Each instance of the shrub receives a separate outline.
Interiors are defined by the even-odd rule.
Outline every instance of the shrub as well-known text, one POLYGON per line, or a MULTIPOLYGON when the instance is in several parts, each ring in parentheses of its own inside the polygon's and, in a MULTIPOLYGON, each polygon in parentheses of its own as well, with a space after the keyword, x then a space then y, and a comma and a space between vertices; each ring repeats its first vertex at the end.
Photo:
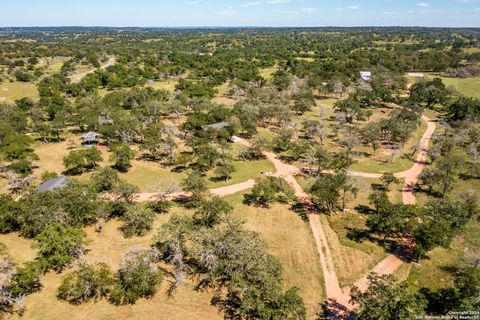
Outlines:
POLYGON ((260 206, 267 207, 273 202, 287 202, 294 199, 294 192, 293 190, 284 179, 276 177, 263 177, 265 178, 258 179, 252 190, 251 194, 246 196, 246 203, 253 203, 260 206))
POLYGON ((138 236, 142 236, 152 229, 153 224, 155 216, 155 213, 150 209, 138 204, 134 204, 129 206, 126 211, 123 218, 124 224, 121 229, 123 233, 126 237, 138 236))
POLYGON ((126 172, 131 165, 131 160, 135 157, 135 153, 129 146, 125 144, 120 144, 122 145, 115 146, 113 149, 113 153, 111 157, 110 161, 114 162, 114 168, 122 172, 126 172))
POLYGON ((14 295, 25 295, 30 294, 39 290, 42 286, 40 282, 40 276, 43 271, 40 264, 36 261, 32 261, 30 262, 26 262, 24 266, 17 268, 15 276, 15 284, 13 288, 14 295))
POLYGON ((112 189, 119 180, 119 177, 117 171, 111 168, 106 167, 96 171, 92 173, 91 181, 93 186, 97 192, 101 192, 108 191, 112 190, 112 189))
POLYGON ((39 250, 38 258, 42 266, 45 270, 52 268, 56 270, 61 270, 75 259, 83 250, 84 240, 85 234, 83 230, 77 228, 65 227, 59 224, 54 224, 46 227, 41 233, 36 236, 36 242, 33 246, 39 250))
POLYGON ((120 268, 115 277, 116 283, 110 295, 110 301, 115 304, 119 305, 124 304, 133 304, 140 298, 147 298, 152 296, 156 293, 158 285, 160 284, 163 279, 162 275, 156 264, 156 254, 153 250, 133 250, 129 252, 123 257, 120 268))
POLYGON ((114 284, 113 274, 108 266, 104 264, 93 264, 95 265, 82 264, 78 269, 70 273, 63 278, 62 283, 57 290, 57 297, 72 304, 80 304, 88 301, 92 299, 99 299, 108 296, 114 284))

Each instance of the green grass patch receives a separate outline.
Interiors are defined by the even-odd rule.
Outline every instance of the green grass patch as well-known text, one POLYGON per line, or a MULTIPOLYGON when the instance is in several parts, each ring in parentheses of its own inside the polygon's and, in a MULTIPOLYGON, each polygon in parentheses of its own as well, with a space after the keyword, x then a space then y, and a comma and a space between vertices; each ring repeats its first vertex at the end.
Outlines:
POLYGON ((351 167, 352 170, 371 173, 379 173, 388 172, 392 173, 399 172, 409 169, 414 163, 414 158, 417 156, 409 157, 412 153, 411 148, 418 143, 426 130, 427 126, 423 121, 420 126, 415 131, 411 138, 407 142, 402 149, 398 151, 392 162, 390 161, 391 157, 391 150, 387 151, 383 149, 378 150, 376 156, 355 156, 355 162, 351 167))
POLYGON ((272 172, 276 171, 272 163, 267 160, 260 160, 258 161, 234 161, 233 164, 235 168, 235 172, 232 173, 232 177, 227 181, 213 181, 209 179, 213 177, 214 179, 215 175, 212 171, 208 173, 207 178, 209 178, 208 186, 211 188, 214 188, 231 185, 247 181, 247 180, 254 179, 258 178, 262 176, 262 172, 272 172))
MULTIPOLYGON (((447 248, 437 248, 433 250, 428 254, 428 258, 423 259, 420 264, 416 264, 412 267, 412 271, 408 279, 408 283, 415 289, 425 287, 433 290, 437 290, 441 288, 452 284, 454 277, 453 273, 467 252, 480 249, 480 221, 470 221, 460 235, 455 238, 451 245, 447 248)), ((458 199, 465 191, 472 191, 479 195, 480 191, 480 184, 478 180, 472 179, 466 180, 458 180, 453 189, 449 194, 449 198, 453 200, 458 199)), ((422 205, 433 198, 424 193, 417 193, 418 204, 422 205)), ((457 149, 455 154, 462 154, 457 149)))
POLYGON ((269 79, 270 81, 273 77, 273 75, 278 69, 278 67, 276 66, 272 66, 274 67, 262 68, 259 71, 261 77, 268 81, 269 79))
POLYGON ((442 82, 447 86, 453 86, 457 91, 466 96, 480 98, 480 77, 476 77, 472 78, 442 78, 442 82))
POLYGON ((6 81, 0 84, 0 102, 13 102, 18 99, 25 97, 30 98, 34 100, 38 100, 39 98, 38 91, 36 85, 32 83, 26 82, 17 82, 19 81, 11 82, 6 81))
POLYGON ((178 81, 176 80, 167 80, 163 81, 155 81, 147 85, 154 88, 155 89, 160 90, 158 89, 166 90, 172 92, 175 90, 175 86, 177 85, 178 81))
MULTIPOLYGON (((436 248, 429 253, 429 257, 422 260, 420 264, 414 264, 407 281, 412 288, 416 290, 423 288, 428 288, 435 291, 443 287, 451 285, 454 278, 452 271, 457 267, 463 255, 464 246, 460 237, 455 240, 449 248, 436 248)), ((480 233, 480 228, 477 227, 477 233, 480 233)))

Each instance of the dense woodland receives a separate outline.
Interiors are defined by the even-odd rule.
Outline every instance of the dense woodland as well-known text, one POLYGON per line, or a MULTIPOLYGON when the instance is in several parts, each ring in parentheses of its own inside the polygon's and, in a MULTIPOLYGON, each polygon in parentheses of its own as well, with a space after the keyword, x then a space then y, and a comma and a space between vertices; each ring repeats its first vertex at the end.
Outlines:
MULTIPOLYGON (((231 29, 0 28, 0 85, 35 85, 35 95, 0 100, 0 178, 6 189, 0 197, 0 232, 32 240, 38 256, 34 260, 19 264, 5 246, 1 248, 0 316, 21 315, 28 307, 28 296, 43 289, 42 278, 51 271, 64 274, 56 293, 57 299, 76 305, 104 299, 114 306, 128 305, 156 295, 161 285, 168 284, 170 297, 190 278, 196 289, 211 292, 211 302, 225 319, 299 319, 328 317, 329 303, 319 304, 316 315, 308 314, 299 288, 289 286, 284 280, 281 261, 271 253, 263 238, 232 213, 235 207, 209 190, 212 183, 230 183, 240 162, 252 166, 265 159, 265 151, 274 152, 282 161, 298 168, 305 188, 319 214, 330 217, 353 214, 346 206, 362 192, 368 200, 353 209, 362 216, 364 228, 349 230, 349 241, 370 241, 387 253, 401 250, 407 262, 421 265, 435 248, 449 248, 468 226, 479 219, 478 190, 457 186, 465 181, 478 186, 480 175, 480 100, 444 84, 442 77, 470 79, 480 76, 480 31, 476 29, 370 28, 231 29), (126 239, 154 234, 150 246, 124 252, 119 267, 90 261, 85 227, 94 226, 99 233, 110 220, 121 220, 120 230, 126 239), (428 149, 428 165, 413 188, 426 200, 415 205, 403 204, 390 196, 401 182, 393 173, 398 163, 414 164, 423 115, 434 116, 438 126, 428 149), (179 176, 178 180, 159 178, 155 201, 139 204, 134 196, 146 190, 121 178, 135 169, 136 162, 155 163, 179 176), (42 168, 37 145, 57 145, 68 140, 68 150, 62 161, 62 170, 53 172, 42 168), (364 163, 371 164, 370 172, 383 175, 366 189, 361 190, 349 173, 364 163), (39 184, 61 175, 70 177, 65 187, 43 192, 36 191, 39 184), (79 136, 95 131, 101 137, 98 145, 87 149, 79 144, 79 136), (234 147, 230 137, 235 135, 249 141, 249 146, 234 147), (172 214, 159 229, 153 227, 157 216, 172 214), (361 80, 360 71, 371 71, 372 80, 361 80), (172 195, 183 190, 188 196, 173 200, 172 195), (56 71, 49 67, 54 58, 61 62, 56 71), (407 73, 421 73, 423 78, 411 80, 407 73), (380 155, 384 160, 381 167, 373 160, 380 155), (173 83, 171 88, 154 86, 159 83, 173 83), (186 214, 171 213, 179 206, 186 214)), ((414 287, 391 276, 370 275, 368 291, 352 287, 351 296, 358 319, 412 319, 421 314, 437 315, 480 308, 480 252, 478 246, 461 257, 449 285, 436 290, 414 287)), ((257 181, 244 197, 244 205, 267 209, 277 203, 291 205, 291 214, 304 216, 293 189, 281 176, 246 177, 257 181)))

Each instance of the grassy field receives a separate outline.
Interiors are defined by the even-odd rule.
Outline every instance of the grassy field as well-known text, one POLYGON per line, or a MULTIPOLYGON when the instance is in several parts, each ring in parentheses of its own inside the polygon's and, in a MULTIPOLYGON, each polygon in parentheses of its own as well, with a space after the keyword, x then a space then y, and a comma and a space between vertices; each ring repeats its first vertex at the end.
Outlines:
POLYGON ((452 86, 463 95, 473 97, 480 98, 480 77, 476 77, 474 78, 442 78, 442 82, 447 86, 452 86))
POLYGON ((54 74, 59 73, 61 70, 62 65, 63 66, 64 62, 68 60, 68 57, 53 57, 55 58, 51 58, 41 59, 39 66, 43 67, 45 68, 45 72, 44 77, 50 76, 54 74))
POLYGON ((23 82, 10 82, 6 81, 0 84, 0 102, 13 102, 18 99, 26 97, 36 100, 39 98, 38 92, 35 84, 31 83, 23 82))
MULTIPOLYGON (((174 180, 179 182, 186 176, 186 172, 176 172, 172 171, 172 167, 167 167, 160 163, 142 160, 133 160, 131 168, 125 173, 120 173, 120 177, 128 182, 138 186, 141 192, 154 192, 158 187, 162 180, 174 180)), ((69 134, 64 136, 64 140, 56 143, 44 143, 39 141, 34 144, 34 149, 39 158, 34 164, 34 175, 36 178, 36 183, 40 183, 40 179, 43 173, 47 171, 60 174, 64 171, 63 158, 73 149, 68 149, 69 140, 75 142, 78 149, 82 148, 80 144, 80 135, 76 135, 69 134)), ((255 161, 233 161, 235 171, 232 176, 228 181, 220 180, 215 180, 215 175, 213 171, 208 172, 206 178, 210 188, 220 187, 234 184, 261 177, 263 172, 274 172, 274 167, 267 159, 255 161)), ((110 153, 101 149, 103 160, 98 164, 102 166, 112 165, 109 161, 110 153)), ((0 179, 0 192, 7 193, 7 179, 0 179)), ((231 154, 235 157, 237 153, 242 147, 236 144, 232 144, 231 154)), ((89 176, 89 172, 75 178, 85 179, 89 176)))
POLYGON ((415 289, 425 287, 435 291, 441 288, 452 284, 454 277, 454 273, 465 254, 472 250, 478 250, 480 247, 480 223, 476 221, 471 221, 466 227, 462 234, 455 239, 449 248, 436 248, 429 253, 428 258, 423 259, 420 264, 414 264, 408 279, 408 283, 415 289))
MULTIPOLYGON (((377 242, 364 239, 357 241, 349 237, 349 233, 354 230, 362 230, 366 229, 366 216, 355 211, 356 206, 369 204, 368 197, 371 192, 371 184, 376 183, 380 183, 380 179, 354 177, 352 180, 359 191, 356 197, 349 195, 347 199, 347 211, 343 213, 340 212, 333 216, 322 215, 321 220, 328 238, 340 283, 343 287, 351 284, 363 276, 388 254, 377 242)), ((391 190, 389 196, 392 201, 398 202, 401 197, 401 184, 390 186, 391 190)), ((309 179, 302 177, 297 177, 297 180, 304 189, 308 189, 314 179, 309 179)))
MULTIPOLYGON (((428 254, 428 258, 423 259, 420 264, 413 264, 411 272, 407 282, 414 288, 426 287, 435 290, 445 286, 450 285, 454 277, 453 273, 458 266, 465 254, 473 250, 479 251, 480 245, 480 221, 470 221, 461 234, 455 238, 451 245, 447 248, 437 248, 433 250, 428 254)), ((480 194, 480 185, 476 179, 468 179, 464 180, 460 179, 456 183, 449 196, 450 199, 458 199, 465 191, 473 192, 476 194, 480 194)), ((422 205, 433 198, 424 193, 417 193, 418 204, 422 205)), ((463 151, 455 150, 455 154, 459 156, 466 156, 463 151)))
POLYGON ((296 57, 295 60, 309 62, 314 62, 315 60, 315 58, 307 57, 296 57))
POLYGON ((352 230, 361 230, 366 229, 365 223, 366 217, 355 212, 350 212, 343 214, 338 214, 332 217, 328 217, 324 214, 321 218, 332 254, 341 287, 350 285, 362 277, 379 262, 389 254, 378 244, 369 240, 354 241, 348 238, 348 233, 352 230))
POLYGON ((164 81, 155 81, 152 83, 147 86, 149 86, 153 87, 153 88, 158 90, 159 89, 166 90, 172 92, 175 90, 175 87, 178 82, 177 80, 166 80, 164 81))
MULTIPOLYGON (((325 297, 322 275, 314 242, 309 226, 286 205, 275 205, 268 209, 262 209, 242 205, 243 194, 239 194, 225 198, 235 207, 234 214, 245 220, 247 228, 259 232, 261 237, 269 246, 269 252, 281 260, 286 287, 298 287, 307 307, 309 318, 313 318, 319 304, 325 297)), ((172 298, 167 298, 168 276, 157 295, 147 300, 143 299, 134 305, 124 306, 114 306, 104 301, 75 306, 62 302, 55 297, 55 292, 67 270, 62 273, 48 273, 42 279, 43 289, 39 292, 26 297, 26 312, 23 319, 128 319, 132 318, 139 319, 223 319, 216 308, 210 305, 211 292, 201 292, 194 290, 194 280, 189 278, 184 286, 179 289, 172 298)), ((154 231, 143 237, 124 239, 118 229, 121 223, 115 219, 106 223, 101 234, 96 233, 93 227, 85 228, 90 241, 88 255, 89 262, 103 262, 117 269, 122 254, 132 248, 149 247, 154 231)), ((35 252, 29 248, 31 241, 20 239, 15 235, 0 236, 1 241, 7 245, 9 252, 23 251, 29 254, 23 260, 31 260, 35 252)), ((157 216, 154 226, 156 230, 169 219, 171 213, 157 216)), ((175 207, 171 211, 180 214, 191 214, 183 208, 175 207)))
MULTIPOLYGON (((234 161, 233 164, 236 170, 232 175, 231 179, 227 181, 215 181, 209 180, 208 185, 212 188, 235 184, 239 183, 244 182, 250 179, 254 179, 258 178, 262 176, 262 172, 274 172, 275 170, 273 165, 267 160, 260 160, 258 161, 234 161)), ((207 178, 212 178, 215 176, 211 171, 207 176, 207 178)))
POLYGON ((8 234, 0 234, 0 243, 2 243, 6 246, 8 255, 13 258, 14 262, 21 264, 31 260, 35 259, 37 254, 37 250, 32 248, 33 241, 31 240, 20 237, 18 233, 12 233, 8 234))
POLYGON ((409 83, 415 83, 421 81, 434 79, 432 78, 437 77, 441 78, 443 83, 448 87, 453 87, 457 91, 462 94, 466 96, 480 98, 480 77, 466 78, 452 78, 442 77, 437 74, 431 73, 427 73, 424 78, 418 77, 406 77, 409 83))
MULTIPOLYGON (((396 172, 400 172, 408 169, 415 163, 408 155, 412 154, 411 148, 419 142, 427 127, 427 126, 423 121, 420 126, 415 131, 412 136, 394 158, 393 162, 390 162, 391 154, 392 151, 384 148, 378 150, 376 156, 365 156, 357 155, 355 158, 355 162, 351 167, 352 170, 371 173, 396 172)), ((371 150, 368 151, 364 149, 361 151, 371 152, 371 150)))
POLYGON ((263 68, 259 70, 260 76, 266 80, 270 80, 273 78, 273 74, 278 70, 278 67, 274 66, 274 67, 263 68))
POLYGON ((262 237, 269 245, 269 252, 273 255, 279 258, 282 263, 284 276, 287 287, 295 286, 300 289, 300 293, 305 302, 310 319, 318 309, 318 304, 325 299, 325 292, 318 254, 316 250, 315 244, 309 224, 302 220, 300 216, 291 211, 287 205, 274 205, 268 209, 246 206, 240 202, 244 199, 240 193, 226 198, 235 206, 235 214, 246 220, 246 224, 249 229, 259 232, 262 237))

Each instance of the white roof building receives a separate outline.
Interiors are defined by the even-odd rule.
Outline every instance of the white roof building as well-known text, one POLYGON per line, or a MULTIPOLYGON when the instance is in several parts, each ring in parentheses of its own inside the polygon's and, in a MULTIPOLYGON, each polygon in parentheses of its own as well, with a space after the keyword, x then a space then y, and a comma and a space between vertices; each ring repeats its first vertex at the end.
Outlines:
POLYGON ((367 81, 371 81, 372 77, 372 73, 369 71, 360 71, 360 76, 362 80, 367 81))

